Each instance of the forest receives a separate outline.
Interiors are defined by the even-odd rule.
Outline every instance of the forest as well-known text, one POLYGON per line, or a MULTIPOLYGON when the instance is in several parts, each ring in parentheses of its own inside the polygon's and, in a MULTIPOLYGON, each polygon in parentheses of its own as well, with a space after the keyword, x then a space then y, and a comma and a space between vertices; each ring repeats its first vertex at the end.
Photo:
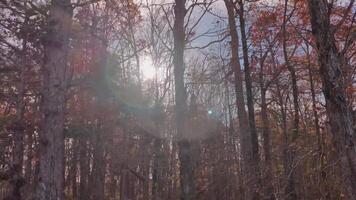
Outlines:
POLYGON ((356 0, 0 0, 0 200, 356 200, 356 0))

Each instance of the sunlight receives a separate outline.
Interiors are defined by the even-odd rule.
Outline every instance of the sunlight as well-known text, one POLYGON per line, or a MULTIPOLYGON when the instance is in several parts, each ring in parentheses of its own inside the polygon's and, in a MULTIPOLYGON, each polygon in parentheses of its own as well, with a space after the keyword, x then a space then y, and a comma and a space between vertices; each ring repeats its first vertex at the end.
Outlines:
POLYGON ((148 56, 144 56, 141 63, 141 70, 140 68, 142 75, 143 79, 145 80, 149 79, 153 79, 155 76, 156 71, 151 58, 148 56))

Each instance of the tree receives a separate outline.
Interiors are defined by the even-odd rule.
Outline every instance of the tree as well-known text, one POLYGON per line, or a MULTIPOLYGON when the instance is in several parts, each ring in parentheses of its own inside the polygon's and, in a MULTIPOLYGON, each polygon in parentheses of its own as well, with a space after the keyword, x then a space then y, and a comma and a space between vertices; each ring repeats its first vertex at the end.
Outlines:
MULTIPOLYGON (((319 69, 322 78, 323 90, 326 102, 326 107, 334 143, 338 151, 344 186, 346 190, 348 199, 356 199, 356 175, 355 171, 356 167, 356 139, 353 127, 353 119, 347 101, 346 91, 343 72, 346 67, 346 63, 344 55, 339 51, 335 40, 335 33, 337 26, 333 27, 330 21, 330 10, 331 8, 326 1, 308 0, 310 19, 313 35, 315 39, 318 52, 319 69)), ((345 14, 350 11, 355 1, 351 0, 345 14)))
POLYGON ((244 200, 261 199, 354 199, 354 141, 356 95, 354 91, 356 66, 355 23, 354 1, 299 1, 196 0, 178 1, 150 0, 143 1, 123 0, 56 0, 48 1, 0 0, 0 199, 8 200, 43 199, 97 200, 120 199, 151 200, 166 199, 244 200))
POLYGON ((194 199, 195 188, 194 183, 194 170, 193 161, 191 155, 191 145, 189 140, 187 137, 188 130, 186 125, 187 123, 187 118, 186 114, 188 110, 186 101, 187 97, 184 81, 184 67, 185 69, 184 60, 185 32, 184 25, 184 20, 186 13, 185 0, 175 0, 174 14, 175 14, 173 31, 174 39, 174 55, 173 59, 174 69, 175 97, 176 107, 175 105, 176 117, 176 124, 178 140, 180 167, 181 198, 183 200, 187 200, 194 199))
POLYGON ((69 0, 53 0, 51 3, 47 23, 47 33, 44 39, 44 53, 43 80, 42 84, 43 88, 42 97, 43 108, 42 106, 43 116, 42 129, 40 135, 40 169, 37 199, 42 200, 64 200, 64 125, 65 117, 66 95, 68 84, 68 53, 70 32, 72 21, 72 8, 69 0))
POLYGON ((234 6, 233 2, 229 0, 224 0, 228 15, 229 28, 231 40, 231 65, 234 73, 236 104, 238 112, 239 126, 240 140, 242 156, 242 165, 244 180, 246 185, 244 195, 246 199, 251 199, 256 198, 256 191, 253 192, 254 188, 253 185, 255 184, 251 180, 256 168, 252 167, 252 168, 248 167, 251 165, 254 166, 253 163, 251 144, 251 138, 250 131, 247 114, 245 108, 243 87, 241 67, 239 61, 239 52, 238 54, 239 43, 235 18, 234 6))
MULTIPOLYGON (((286 147, 286 175, 288 182, 285 191, 287 198, 291 200, 295 200, 298 199, 298 195, 296 191, 295 179, 296 173, 292 166, 296 156, 295 153, 296 153, 293 147, 288 145, 296 141, 299 133, 299 106, 298 93, 297 76, 295 68, 290 61, 290 57, 289 53, 287 49, 288 48, 287 43, 288 38, 287 37, 287 27, 288 19, 290 19, 287 14, 288 12, 288 0, 285 0, 284 5, 283 24, 282 28, 283 36, 282 42, 283 48, 283 55, 286 66, 289 72, 291 77, 292 89, 294 116, 293 125, 291 132, 291 137, 288 137, 286 147)), ((294 6, 291 16, 293 14, 295 7, 295 3, 294 6)))
POLYGON ((255 189, 253 199, 259 199, 259 191, 261 191, 260 174, 260 165, 259 167, 260 160, 259 149, 258 138, 255 119, 254 103, 252 91, 251 69, 250 68, 249 53, 247 37, 246 32, 245 12, 244 1, 242 0, 238 0, 239 9, 237 12, 239 16, 240 27, 240 31, 242 44, 244 65, 245 79, 246 91, 248 114, 251 142, 251 148, 252 152, 251 163, 253 170, 252 176, 252 180, 255 189))

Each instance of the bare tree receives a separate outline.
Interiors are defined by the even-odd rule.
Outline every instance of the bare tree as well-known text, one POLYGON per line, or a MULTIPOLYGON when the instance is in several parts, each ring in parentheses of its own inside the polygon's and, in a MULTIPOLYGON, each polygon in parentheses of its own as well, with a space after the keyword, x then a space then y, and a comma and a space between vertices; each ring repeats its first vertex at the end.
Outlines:
POLYGON ((253 191, 253 187, 254 183, 250 179, 252 175, 254 170, 249 167, 252 161, 251 139, 247 113, 245 109, 245 105, 243 87, 242 75, 241 68, 239 60, 239 51, 238 53, 239 46, 239 42, 236 23, 235 18, 234 5, 232 1, 228 0, 224 0, 225 4, 228 14, 228 18, 229 28, 231 39, 231 65, 234 73, 236 104, 238 112, 238 116, 240 137, 240 141, 242 156, 242 167, 245 185, 245 190, 243 196, 248 200, 252 199, 256 195, 253 191))
POLYGON ((259 199, 259 191, 261 191, 260 174, 260 165, 259 167, 260 160, 259 149, 258 138, 255 119, 254 103, 252 91, 251 68, 250 70, 249 53, 246 30, 246 26, 244 2, 243 0, 239 0, 238 3, 239 7, 238 11, 240 26, 240 30, 242 46, 242 50, 244 63, 245 83, 246 87, 246 93, 247 101, 248 115, 250 132, 252 157, 251 160, 252 167, 254 172, 251 174, 253 175, 252 180, 255 190, 254 194, 253 199, 259 199))
MULTIPOLYGON (((356 199, 356 139, 353 127, 353 120, 349 106, 348 106, 344 79, 345 77, 343 73, 346 66, 346 61, 345 59, 338 49, 335 39, 335 30, 330 21, 331 5, 326 1, 308 0, 310 19, 312 27, 312 33, 316 40, 320 69, 320 73, 322 78, 323 90, 326 101, 326 106, 334 142, 340 159, 341 172, 343 175, 343 181, 347 194, 347 199, 356 199)), ((355 0, 351 0, 348 7, 345 12, 349 12, 354 4, 355 0)))
POLYGON ((184 19, 187 11, 185 7, 186 0, 175 0, 174 14, 175 14, 173 31, 174 39, 174 55, 173 59, 174 69, 175 97, 176 107, 175 106, 176 114, 176 123, 178 139, 180 166, 181 200, 187 200, 194 199, 195 188, 194 187, 194 170, 193 161, 191 155, 191 145, 189 139, 185 136, 187 136, 187 126, 186 128, 187 117, 186 115, 188 110, 187 105, 187 96, 184 81, 184 56, 185 36, 184 19))

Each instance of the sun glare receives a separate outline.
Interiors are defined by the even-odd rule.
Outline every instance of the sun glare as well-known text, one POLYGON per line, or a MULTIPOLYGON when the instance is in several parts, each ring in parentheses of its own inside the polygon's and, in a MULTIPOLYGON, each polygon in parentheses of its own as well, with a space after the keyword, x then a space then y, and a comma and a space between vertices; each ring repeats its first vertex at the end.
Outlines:
POLYGON ((143 56, 141 67, 141 71, 143 78, 143 79, 147 80, 148 79, 153 79, 155 75, 155 68, 154 66, 151 58, 147 56, 145 56, 144 58, 143 56))

